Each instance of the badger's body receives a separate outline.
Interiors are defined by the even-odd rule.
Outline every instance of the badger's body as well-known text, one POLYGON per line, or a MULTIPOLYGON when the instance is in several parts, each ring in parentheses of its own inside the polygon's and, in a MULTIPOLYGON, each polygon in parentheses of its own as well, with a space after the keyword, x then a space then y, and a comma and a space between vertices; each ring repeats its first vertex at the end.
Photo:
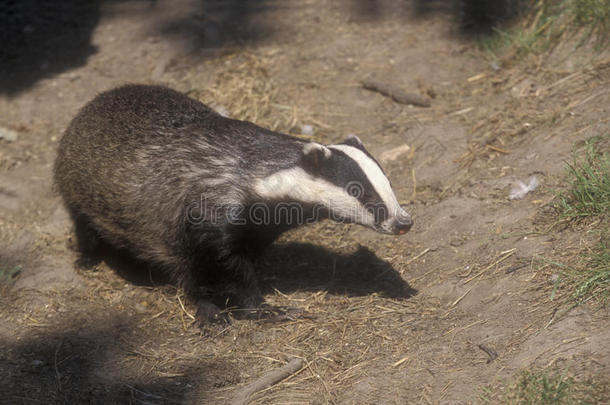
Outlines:
POLYGON ((386 233, 405 233, 411 226, 411 218, 397 203, 388 181, 357 138, 351 136, 344 144, 325 146, 266 130, 251 123, 225 118, 201 103, 165 87, 129 85, 99 95, 82 109, 69 126, 60 142, 55 168, 55 182, 75 222, 79 245, 87 256, 94 247, 87 239, 100 239, 162 269, 178 281, 189 295, 199 302, 198 317, 215 319, 220 311, 209 300, 229 283, 237 293, 231 304, 252 308, 261 301, 253 272, 252 259, 267 245, 288 229, 323 217, 359 223, 386 233))

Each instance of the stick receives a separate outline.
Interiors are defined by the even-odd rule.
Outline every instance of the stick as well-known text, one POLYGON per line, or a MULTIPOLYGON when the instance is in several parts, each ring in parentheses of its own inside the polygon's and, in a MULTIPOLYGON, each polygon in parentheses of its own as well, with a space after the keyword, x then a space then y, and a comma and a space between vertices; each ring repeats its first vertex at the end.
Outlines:
POLYGON ((416 94, 411 93, 407 93, 396 87, 396 86, 373 79, 367 79, 362 82, 362 86, 366 89, 378 92, 384 95, 392 98, 395 102, 403 104, 410 104, 422 107, 430 107, 430 101, 427 99, 416 94))
POLYGON ((408 360, 409 358, 410 357, 406 356, 396 362, 391 365, 394 367, 396 367, 408 360))
POLYGON ((471 292, 474 287, 474 286, 468 290, 461 296, 452 303, 451 306, 452 307, 456 306, 467 294, 471 292))
POLYGON ((512 249, 508 251, 507 251, 505 256, 502 257, 496 261, 486 267, 481 271, 475 275, 471 277, 464 282, 464 284, 466 284, 475 279, 493 267, 514 254, 516 249, 512 249))
POLYGON ((187 316, 193 320, 197 319, 195 317, 187 311, 180 298, 177 294, 176 296, 181 307, 181 308, 187 316))
POLYGON ((498 357, 498 355, 496 351, 490 348, 483 344, 479 344, 478 347, 480 349, 486 353, 489 357, 487 361, 487 365, 498 357))
POLYGON ((426 248, 425 250, 420 253, 416 256, 407 261, 406 265, 408 265, 412 262, 416 260, 431 250, 431 248, 426 248))
POLYGON ((237 391, 231 404, 234 405, 247 405, 249 396, 275 384, 286 378, 300 370, 303 366, 303 360, 300 358, 294 358, 278 369, 272 371, 263 376, 237 391))

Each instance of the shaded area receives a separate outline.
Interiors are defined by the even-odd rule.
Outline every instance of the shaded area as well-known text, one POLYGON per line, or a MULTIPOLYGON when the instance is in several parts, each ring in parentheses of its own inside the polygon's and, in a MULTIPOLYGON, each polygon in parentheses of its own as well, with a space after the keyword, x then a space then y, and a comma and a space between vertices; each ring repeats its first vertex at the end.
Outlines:
POLYGON ((175 365, 177 371, 166 377, 159 377, 159 373, 146 373, 142 371, 155 365, 148 360, 134 357, 129 350, 129 339, 137 329, 137 320, 115 313, 100 317, 85 317, 81 315, 62 320, 60 325, 46 325, 31 331, 31 335, 17 342, 0 341, 0 403, 37 403, 94 404, 133 403, 180 404, 193 386, 203 383, 209 378, 212 384, 217 374, 228 373, 225 365, 202 359, 195 359, 175 365))
MULTIPOLYGON (((282 3, 270 0, 183 0, 161 3, 154 0, 93 0, 89 1, 71 0, 62 1, 48 0, 0 0, 0 82, 0 94, 13 95, 34 85, 37 81, 86 64, 89 57, 99 50, 92 43, 93 33, 100 20, 105 4, 121 6, 109 11, 110 16, 122 13, 151 13, 149 32, 176 39, 192 51, 200 52, 229 45, 248 43, 269 37, 274 31, 273 21, 264 13, 271 9, 281 7, 282 3), (142 3, 142 7, 131 7, 128 3, 142 3)), ((134 44, 139 40, 134 35, 134 44)))
MULTIPOLYGON (((351 296, 362 296, 375 293, 392 298, 409 298, 418 292, 409 286, 391 264, 379 258, 367 248, 362 246, 353 254, 340 254, 319 246, 303 243, 276 243, 269 248, 255 264, 257 277, 263 293, 273 293, 275 288, 286 293, 302 290, 313 291, 325 290, 332 294, 351 296)), ((95 259, 104 261, 111 269, 131 283, 140 286, 156 286, 171 283, 170 277, 146 263, 133 258, 129 253, 116 249, 104 243, 95 259)))
POLYGON ((242 45, 246 42, 251 43, 271 37, 275 32, 273 22, 266 18, 265 13, 274 8, 281 7, 282 3, 274 0, 200 0, 193 2, 192 11, 169 20, 158 29, 161 34, 175 37, 187 43, 192 50, 199 51, 209 48, 217 48, 228 45, 242 45))
POLYGON ((373 21, 379 19, 383 17, 384 11, 382 5, 383 1, 375 0, 352 0, 350 10, 353 19, 357 20, 366 21, 373 21))
POLYGON ((390 263, 379 258, 367 248, 360 246, 358 250, 351 254, 340 254, 319 246, 300 243, 274 244, 256 266, 261 286, 267 293, 272 293, 274 288, 286 293, 302 290, 314 291, 325 290, 332 294, 337 294, 349 296, 362 296, 375 293, 392 298, 409 298, 418 292, 407 284, 390 263))
MULTIPOLYGON (((203 55, 230 47, 251 44, 272 38, 290 41, 295 32, 287 32, 289 25, 284 21, 276 21, 282 7, 304 8, 309 6, 296 3, 287 4, 276 0, 181 0, 171 4, 158 2, 154 0, 94 0, 90 1, 70 0, 61 1, 49 0, 0 0, 0 93, 11 95, 29 88, 39 80, 85 64, 90 56, 96 53, 97 49, 92 43, 93 33, 101 17, 102 9, 105 4, 120 3, 142 3, 148 7, 121 7, 115 12, 153 13, 151 33, 173 38, 183 44, 187 50, 203 55)), ((488 32, 496 25, 518 15, 521 8, 526 4, 525 0, 422 0, 393 2, 388 0, 348 0, 347 4, 352 20, 380 24, 387 18, 399 16, 403 18, 422 18, 436 14, 453 14, 465 32, 488 32)))
POLYGON ((415 5, 415 15, 423 17, 438 13, 449 14, 453 15, 455 20, 459 25, 462 32, 468 34, 491 33, 495 27, 500 26, 505 23, 520 15, 528 3, 524 0, 416 0, 415 5))
POLYGON ((351 14, 354 19, 360 21, 379 21, 388 16, 401 16, 418 19, 430 17, 434 15, 447 15, 452 16, 462 32, 466 34, 486 33, 491 32, 493 28, 501 25, 520 15, 522 10, 529 4, 526 0, 421 0, 409 1, 405 0, 397 2, 378 0, 351 0, 351 14))
POLYGON ((103 262, 113 271, 118 275, 130 283, 139 286, 146 286, 151 287, 164 285, 172 283, 171 277, 160 269, 146 262, 135 257, 127 249, 118 249, 101 239, 96 239, 95 252, 94 254, 80 252, 78 247, 74 243, 71 247, 79 256, 74 265, 84 271, 96 271, 96 266, 103 262))
POLYGON ((89 56, 97 51, 90 42, 92 33, 99 20, 101 0, 93 1, 67 0, 63 1, 49 0, 0 0, 0 72, 0 93, 12 94, 30 86, 40 79, 65 70, 85 64, 89 56))

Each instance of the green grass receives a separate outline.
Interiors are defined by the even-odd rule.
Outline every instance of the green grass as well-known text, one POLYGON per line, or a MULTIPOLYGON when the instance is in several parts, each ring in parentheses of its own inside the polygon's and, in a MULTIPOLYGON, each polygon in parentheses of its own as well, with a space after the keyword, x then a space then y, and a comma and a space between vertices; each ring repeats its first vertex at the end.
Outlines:
POLYGON ((610 0, 573 0, 567 2, 570 6, 570 11, 576 25, 586 28, 589 35, 593 34, 598 36, 599 41, 604 41, 609 38, 610 24, 610 0))
POLYGON ((515 53, 515 57, 519 59, 531 53, 538 53, 546 51, 554 45, 562 38, 579 37, 578 46, 593 39, 598 49, 608 47, 610 40, 610 0, 531 0, 524 3, 529 10, 519 23, 507 28, 495 27, 495 34, 480 36, 478 45, 485 51, 491 55, 492 59, 498 60, 498 53, 503 52, 508 48, 512 48, 515 53))
POLYGON ((609 144, 610 134, 603 137, 594 138, 586 143, 582 156, 575 155, 572 162, 568 164, 568 175, 570 186, 569 192, 559 194, 559 208, 564 218, 578 218, 596 216, 606 220, 610 212, 610 154, 603 149, 609 144))
POLYGON ((599 242, 591 249, 584 252, 579 264, 559 267, 560 277, 571 285, 574 289, 571 295, 573 306, 597 298, 605 305, 610 297, 610 232, 608 228, 610 221, 610 155, 607 151, 610 135, 595 137, 586 142, 584 147, 579 153, 575 153, 572 162, 568 164, 567 170, 569 186, 567 190, 557 195, 557 208, 561 218, 576 221, 585 221, 592 226, 592 230, 595 234, 599 234, 599 242))
POLYGON ((606 395, 605 388, 596 383, 591 380, 581 381, 577 381, 573 378, 562 374, 553 373, 547 370, 539 371, 522 371, 517 380, 517 382, 510 386, 501 402, 505 404, 534 405, 544 405, 593 404, 598 403, 606 395))
POLYGON ((13 281, 15 277, 19 274, 21 270, 21 266, 16 266, 12 267, 0 267, 0 284, 5 283, 9 283, 13 281))
POLYGON ((534 372, 524 371, 521 374, 517 383, 510 388, 506 399, 508 404, 538 405, 547 404, 566 404, 573 403, 572 396, 574 381, 570 378, 562 376, 553 376, 545 372, 534 372))
POLYGON ((567 189, 556 194, 555 207, 561 220, 577 223, 586 228, 589 235, 596 235, 600 239, 593 247, 586 250, 571 265, 543 259, 544 264, 554 266, 558 276, 550 297, 554 300, 559 290, 568 291, 560 296, 566 298, 567 307, 560 312, 565 313, 575 306, 596 299, 603 307, 610 302, 610 233, 608 225, 610 221, 610 156, 608 145, 610 141, 610 134, 588 140, 580 150, 575 152, 571 162, 567 164, 567 189))
POLYGON ((572 297, 576 303, 581 303, 586 302, 592 299, 599 299, 602 305, 607 305, 610 298, 610 248, 608 239, 608 235, 602 235, 602 239, 592 252, 587 254, 587 264, 585 268, 576 271, 572 270, 569 273, 569 277, 576 281, 576 287, 573 292, 572 297))

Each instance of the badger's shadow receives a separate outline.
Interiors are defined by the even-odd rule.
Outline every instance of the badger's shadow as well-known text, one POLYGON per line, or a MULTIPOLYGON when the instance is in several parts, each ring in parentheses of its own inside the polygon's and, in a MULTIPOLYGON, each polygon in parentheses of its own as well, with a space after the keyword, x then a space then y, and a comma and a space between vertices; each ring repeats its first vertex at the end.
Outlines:
POLYGON ((264 293, 273 293, 274 289, 285 293, 297 291, 318 291, 325 290, 332 294, 351 296, 362 296, 375 293, 392 298, 409 298, 417 293, 400 275, 390 263, 379 258, 368 248, 360 246, 358 250, 351 254, 341 254, 317 245, 294 243, 273 244, 258 261, 255 266, 260 286, 264 293))
POLYGON ((98 240, 97 247, 95 255, 81 255, 81 259, 76 263, 79 267, 87 269, 92 269, 103 262, 107 267, 120 277, 134 285, 151 287, 174 284, 170 276, 156 267, 135 257, 129 251, 122 249, 118 249, 102 240, 98 240))
MULTIPOLYGON (((375 293, 392 298, 409 298, 417 293, 388 262, 379 258, 367 248, 362 246, 353 254, 341 254, 320 246, 310 244, 290 242, 273 244, 255 263, 256 274, 263 294, 274 293, 275 289, 285 293, 300 291, 327 291, 332 294, 351 296, 362 296, 375 293)), ((100 252, 100 257, 116 274, 133 284, 143 286, 157 286, 173 283, 168 276, 125 252, 104 245, 100 252)))

